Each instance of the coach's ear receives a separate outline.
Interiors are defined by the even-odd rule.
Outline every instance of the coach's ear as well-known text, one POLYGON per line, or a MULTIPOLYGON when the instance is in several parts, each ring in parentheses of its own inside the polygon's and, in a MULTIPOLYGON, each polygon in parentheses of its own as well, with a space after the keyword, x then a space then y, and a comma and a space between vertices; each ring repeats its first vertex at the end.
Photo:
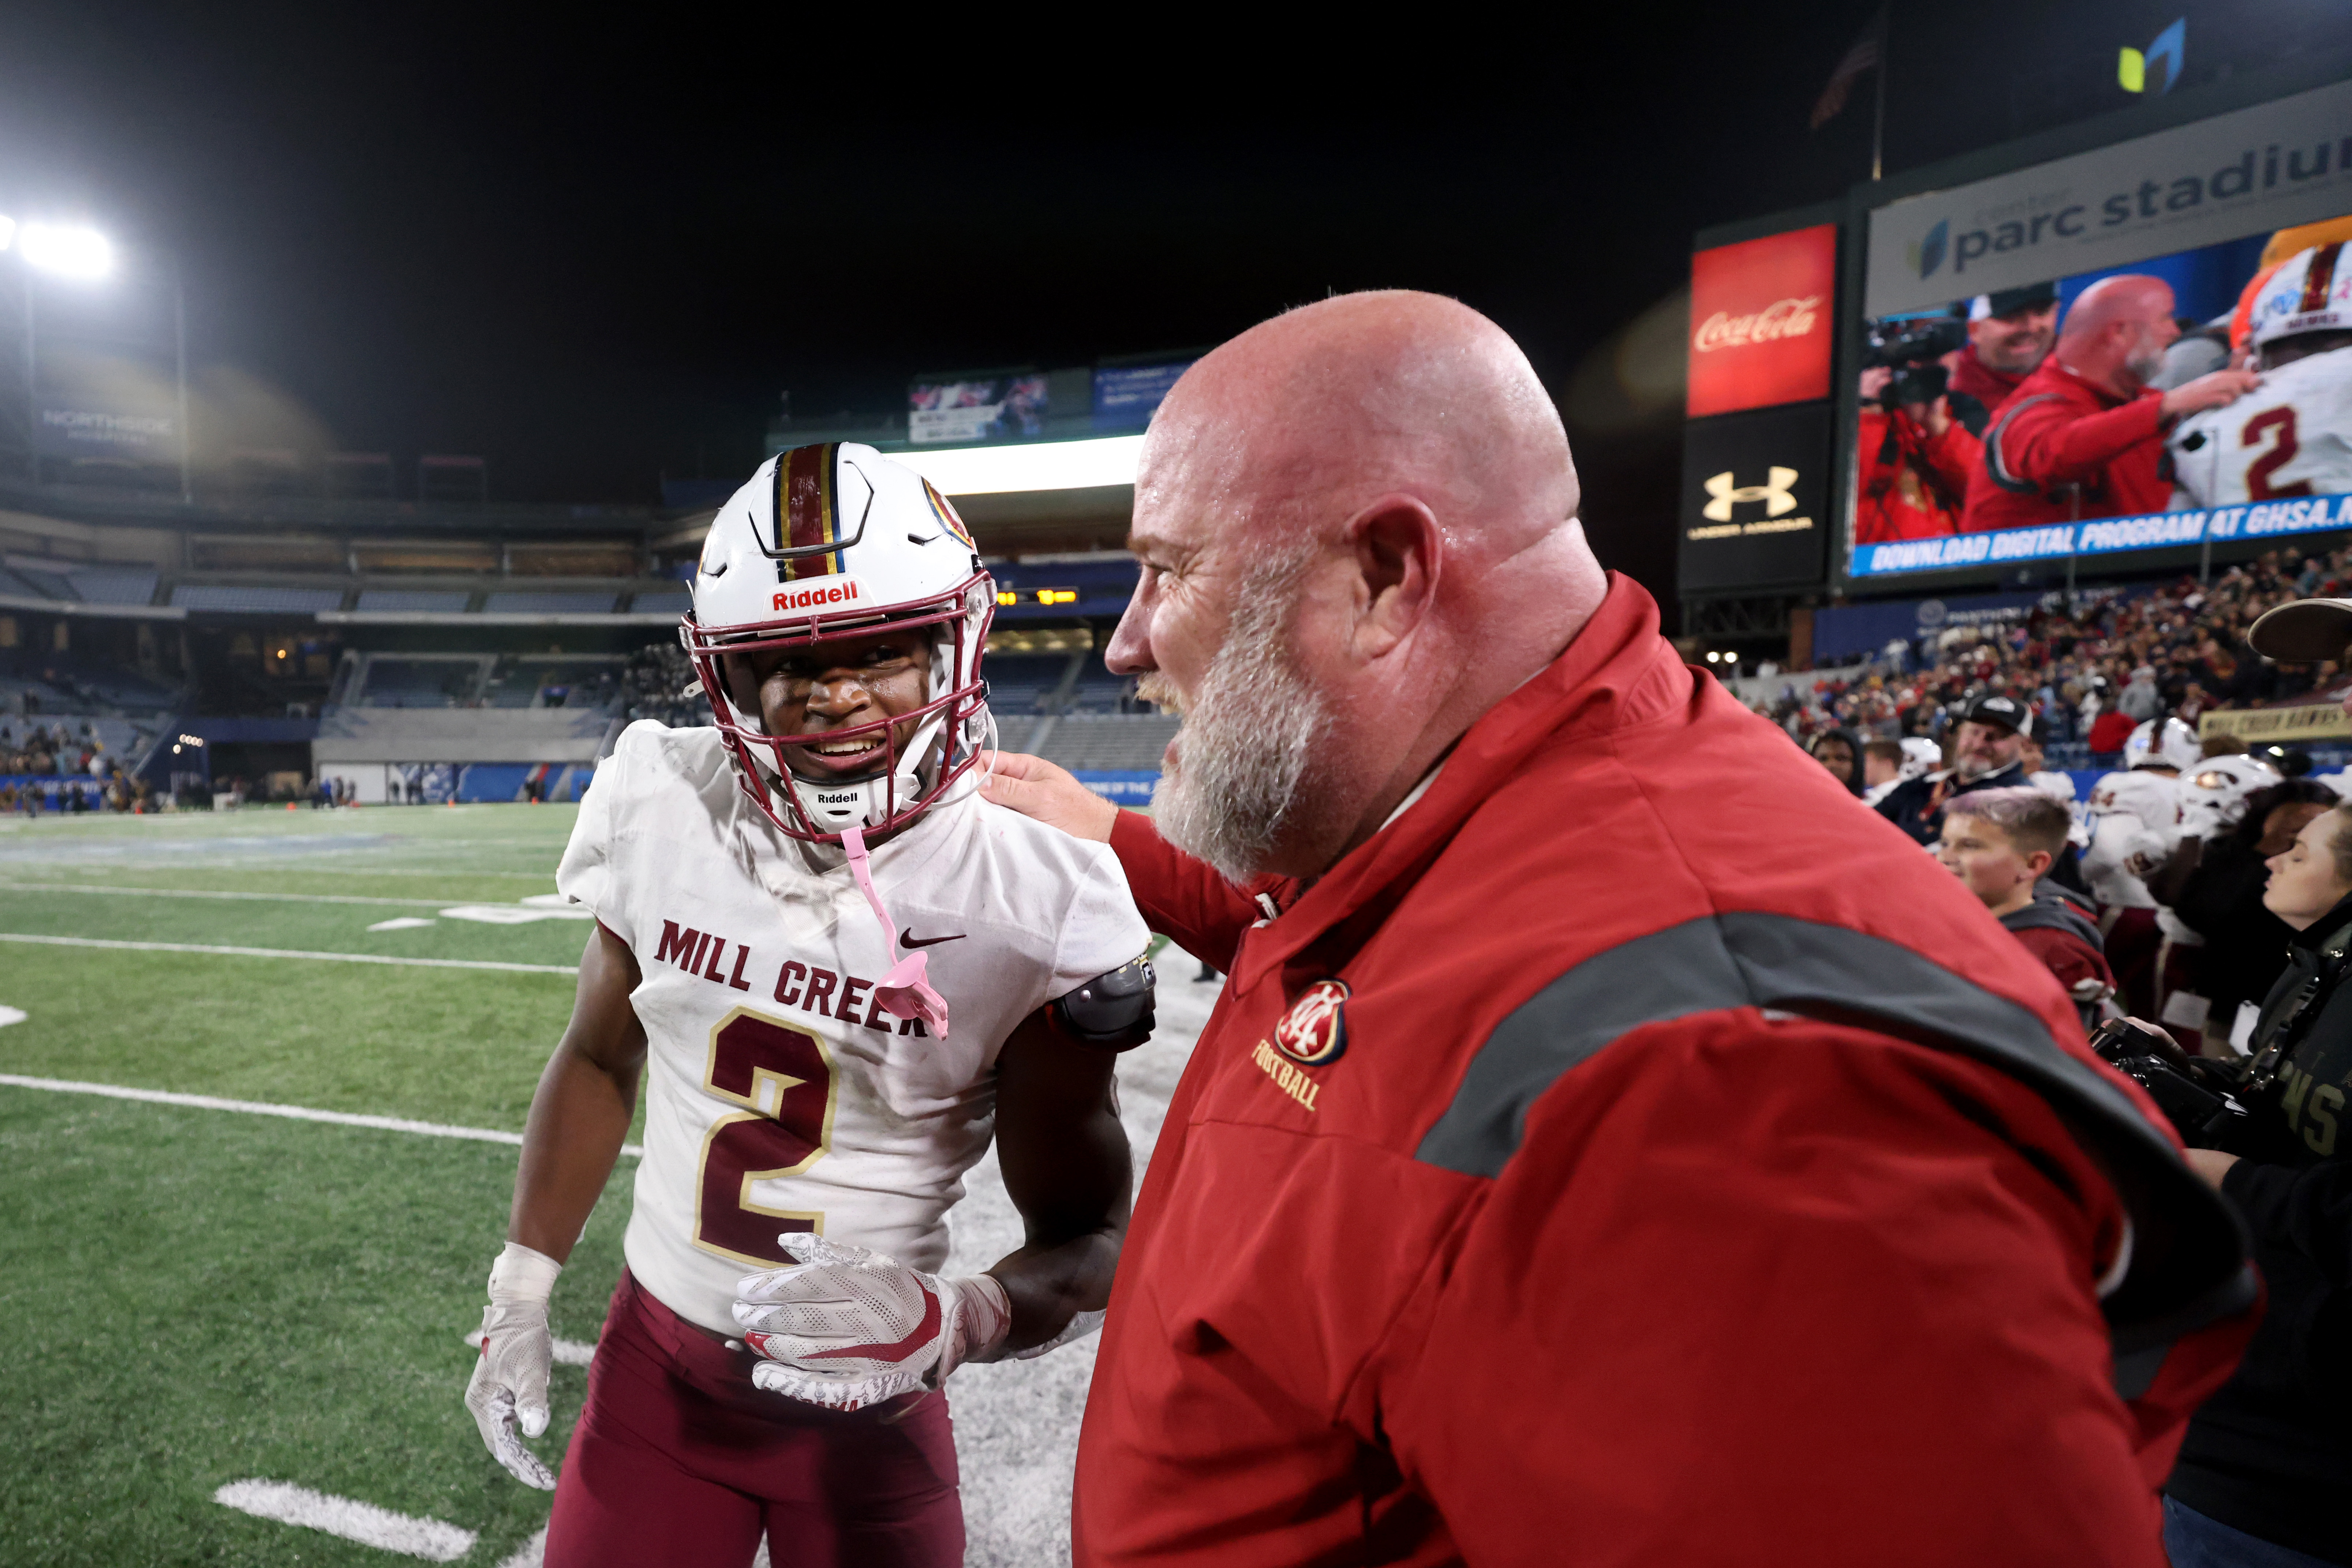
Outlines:
POLYGON ((1429 507, 1416 497, 1400 493, 1380 497, 1349 519, 1342 531, 1342 541, 1351 553, 1357 577, 1354 591, 1357 615, 1351 643, 1358 657, 1367 661, 1381 658, 1407 640, 1429 613, 1440 579, 1444 535, 1429 507))

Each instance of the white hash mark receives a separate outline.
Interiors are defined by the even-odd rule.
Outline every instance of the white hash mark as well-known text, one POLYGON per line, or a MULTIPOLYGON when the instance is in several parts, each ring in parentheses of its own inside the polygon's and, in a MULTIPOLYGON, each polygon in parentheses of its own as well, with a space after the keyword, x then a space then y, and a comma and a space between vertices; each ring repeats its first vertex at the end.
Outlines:
POLYGON ((429 927, 436 923, 434 919, 410 916, 400 916, 369 925, 365 929, 370 932, 384 932, 429 927))
POLYGON ((253 1516, 309 1528, 379 1549, 435 1562, 454 1562, 472 1550, 477 1533, 436 1520, 408 1517, 353 1500, 321 1493, 290 1483, 261 1479, 248 1479, 224 1484, 214 1495, 216 1502, 253 1516))
POLYGON ((12 1007, 0 1005, 0 1028, 26 1021, 28 1016, 25 1010, 12 1007))

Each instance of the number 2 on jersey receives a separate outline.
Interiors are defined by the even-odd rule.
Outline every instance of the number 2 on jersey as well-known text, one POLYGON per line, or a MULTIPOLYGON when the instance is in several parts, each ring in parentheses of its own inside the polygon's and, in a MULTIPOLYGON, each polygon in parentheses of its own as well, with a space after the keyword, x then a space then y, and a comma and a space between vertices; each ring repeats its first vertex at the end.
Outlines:
POLYGON ((756 1267, 791 1263, 776 1239, 782 1230, 821 1230, 823 1214, 767 1208, 750 1201, 751 1183, 797 1174, 814 1165, 827 1150, 834 1115, 834 1077, 829 1054, 818 1039, 739 1008, 712 1030, 704 1086, 715 1095, 748 1108, 719 1118, 706 1135, 697 1182, 696 1245, 756 1267))
POLYGON ((2246 471, 2246 486, 2250 500, 2260 501, 2310 496, 2313 490, 2308 479, 2273 487, 2270 477, 2299 454, 2296 412, 2292 406, 2282 406, 2261 413, 2246 422, 2241 434, 2242 446, 2260 445, 2265 434, 2275 431, 2275 436, 2268 451, 2250 464, 2246 471))

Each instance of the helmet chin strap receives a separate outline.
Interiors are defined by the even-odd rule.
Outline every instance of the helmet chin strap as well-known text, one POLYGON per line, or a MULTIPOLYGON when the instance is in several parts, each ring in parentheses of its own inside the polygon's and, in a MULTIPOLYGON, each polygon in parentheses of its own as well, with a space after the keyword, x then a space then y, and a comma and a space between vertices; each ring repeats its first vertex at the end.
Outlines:
POLYGON ((936 714, 919 727, 895 771, 866 779, 832 781, 811 779, 791 773, 789 782, 809 817, 824 831, 837 832, 870 828, 886 821, 893 800, 901 804, 919 799, 922 792, 922 762, 907 758, 925 758, 938 743, 942 720, 936 714))

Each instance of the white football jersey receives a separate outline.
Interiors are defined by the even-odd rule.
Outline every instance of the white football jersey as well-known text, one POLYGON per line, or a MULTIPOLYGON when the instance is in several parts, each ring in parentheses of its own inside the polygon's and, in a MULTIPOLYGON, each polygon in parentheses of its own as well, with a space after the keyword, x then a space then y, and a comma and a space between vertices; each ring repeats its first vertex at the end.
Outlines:
POLYGON ((737 1281, 747 1272, 789 1263, 777 1233, 808 1228, 930 1271, 949 1252, 946 1214, 992 1136, 994 1062, 1004 1039, 1028 1014, 1142 954, 1150 939, 1113 852, 982 800, 969 777, 916 823, 871 851, 870 872, 908 948, 926 953, 929 980, 950 1007, 947 1039, 878 1009, 872 989, 897 960, 838 850, 786 839, 740 793, 715 728, 672 729, 641 721, 598 768, 558 873, 558 885, 633 949, 642 978, 631 999, 648 1038, 645 1144, 624 1250, 632 1273, 659 1300, 688 1320, 731 1335, 737 1281))
POLYGON ((2148 769, 2109 772, 2096 782, 2086 807, 2092 840, 2080 862, 2086 881, 2102 908, 2157 908, 2157 902, 2140 878, 2127 865, 2135 855, 2156 860, 2168 854, 2178 837, 2179 789, 2177 779, 2148 769))
POLYGON ((2168 440, 2176 486, 2174 510, 2243 504, 2256 500, 2352 493, 2352 346, 2311 355, 2263 373, 2259 385, 2232 402, 2182 420, 2168 440))

